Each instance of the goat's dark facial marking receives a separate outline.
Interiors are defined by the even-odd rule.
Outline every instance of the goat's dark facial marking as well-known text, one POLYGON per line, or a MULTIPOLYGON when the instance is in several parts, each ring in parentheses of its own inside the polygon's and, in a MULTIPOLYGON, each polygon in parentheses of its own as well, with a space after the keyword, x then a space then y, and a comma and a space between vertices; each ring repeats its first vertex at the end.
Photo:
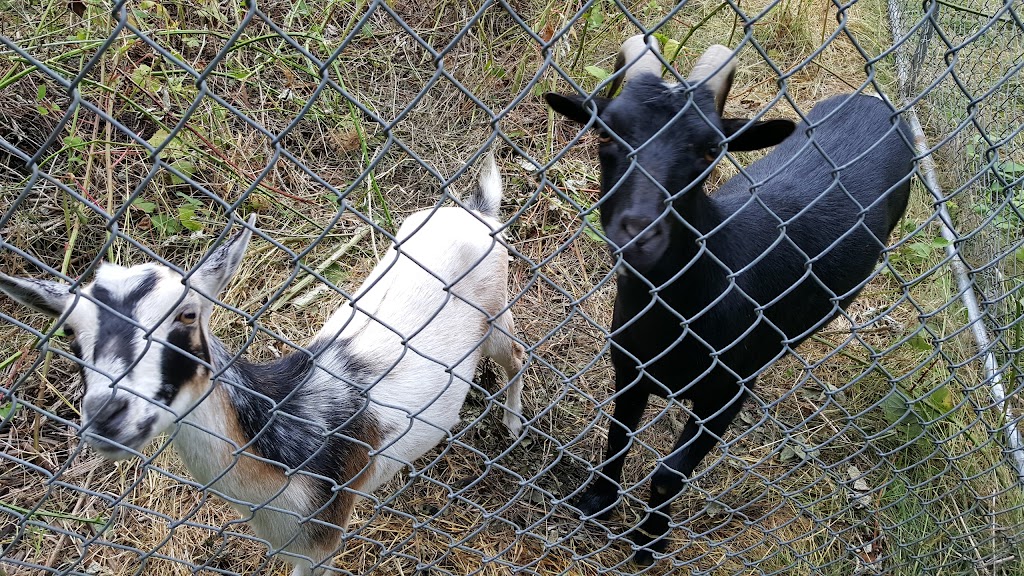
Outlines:
POLYGON ((208 323, 213 301, 236 270, 251 234, 243 231, 209 254, 205 262, 194 270, 187 281, 179 273, 161 265, 152 263, 127 268, 111 264, 102 264, 92 282, 82 287, 78 298, 69 297, 62 285, 21 279, 0 275, 0 288, 20 300, 56 315, 66 314, 65 331, 74 334, 72 350, 81 364, 84 389, 82 435, 109 458, 130 457, 154 436, 191 411, 211 386, 208 323))
POLYGON ((75 339, 74 330, 66 324, 63 329, 65 336, 68 340, 69 344, 69 348, 73 355, 80 361, 84 360, 82 356, 82 349, 80 343, 75 339))
POLYGON ((209 355, 206 336, 193 321, 207 303, 186 289, 179 275, 162 266, 149 264, 127 268, 105 263, 97 273, 95 280, 81 289, 81 295, 68 309, 64 329, 71 340, 71 350, 79 360, 85 392, 83 400, 83 436, 110 457, 127 457, 169 424, 186 404, 181 392, 188 384, 207 380, 209 355), (194 316, 190 325, 180 321, 186 313, 194 316))
POLYGON ((117 293, 102 285, 94 285, 91 289, 91 294, 97 304, 98 320, 97 343, 95 353, 99 356, 106 356, 119 359, 127 365, 135 358, 137 353, 135 349, 137 328, 133 322, 137 303, 151 292, 155 286, 157 275, 152 272, 146 272, 138 278, 127 293, 117 293))
MULTIPOLYGON (((25 304, 64 319, 63 329, 70 342, 70 349, 78 360, 84 392, 82 436, 109 457, 128 457, 191 407, 209 386, 209 335, 200 319, 208 317, 212 303, 184 284, 181 275, 161 265, 151 263, 127 268, 111 264, 102 264, 92 281, 80 288, 77 295, 69 294, 67 286, 51 282, 16 278, 0 274, 0 289, 25 304)), ((192 277, 193 284, 210 292, 220 286, 235 259, 215 251, 211 270, 201 266, 192 277)))
POLYGON ((160 387, 155 397, 156 401, 165 404, 169 404, 180 389, 197 379, 209 379, 209 350, 205 336, 198 326, 182 324, 179 316, 167 337, 168 347, 164 347, 161 365, 162 379, 160 387))

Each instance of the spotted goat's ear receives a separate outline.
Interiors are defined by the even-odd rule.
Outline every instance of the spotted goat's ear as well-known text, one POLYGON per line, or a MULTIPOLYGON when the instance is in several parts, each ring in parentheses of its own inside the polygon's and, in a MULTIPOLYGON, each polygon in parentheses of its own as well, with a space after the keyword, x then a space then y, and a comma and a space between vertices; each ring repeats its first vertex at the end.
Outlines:
POLYGON ((50 281, 12 277, 0 272, 0 290, 18 302, 24 305, 54 317, 58 316, 63 312, 71 297, 68 285, 50 281))
POLYGON ((211 300, 221 293, 238 269, 255 227, 255 215, 251 215, 241 231, 237 233, 223 244, 208 254, 201 263, 188 278, 192 287, 211 300))

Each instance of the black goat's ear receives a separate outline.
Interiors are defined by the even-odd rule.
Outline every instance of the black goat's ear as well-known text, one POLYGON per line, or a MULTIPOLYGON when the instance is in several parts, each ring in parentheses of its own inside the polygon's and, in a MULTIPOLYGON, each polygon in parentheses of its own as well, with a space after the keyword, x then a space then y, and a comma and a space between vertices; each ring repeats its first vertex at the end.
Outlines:
MULTIPOLYGON (((550 107, 556 112, 580 124, 587 124, 593 116, 589 107, 585 102, 584 98, 576 95, 568 96, 551 92, 547 92, 544 97, 550 107)), ((590 98, 596 106, 598 116, 611 99, 595 96, 590 98)))
POLYGON ((789 120, 779 119, 751 123, 748 119, 721 119, 723 132, 728 137, 732 138, 727 146, 730 151, 747 151, 767 148, 779 144, 795 131, 795 123, 789 120))

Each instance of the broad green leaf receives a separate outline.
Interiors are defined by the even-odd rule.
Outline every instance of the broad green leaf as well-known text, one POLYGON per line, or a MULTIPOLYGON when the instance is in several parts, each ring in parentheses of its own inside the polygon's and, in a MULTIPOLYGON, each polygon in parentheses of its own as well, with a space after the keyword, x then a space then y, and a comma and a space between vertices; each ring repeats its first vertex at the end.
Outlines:
POLYGON ((924 352, 928 352, 933 349, 933 345, 929 336, 923 331, 919 331, 912 336, 908 341, 912 348, 924 352))
POLYGON ((999 169, 1001 172, 1008 173, 1016 175, 1017 174, 1024 173, 1024 164, 1011 161, 1007 161, 1000 164, 999 169))
POLYGON ((17 404, 12 401, 5 402, 7 403, 0 404, 0 420, 5 420, 9 417, 15 415, 20 408, 20 404, 17 404))
POLYGON ((602 231, 599 214, 596 212, 591 212, 585 216, 586 223, 584 226, 584 232, 587 237, 598 243, 604 243, 605 239, 602 235, 602 231))
POLYGON ((929 401, 935 409, 936 409, 942 414, 947 414, 953 410, 954 404, 952 396, 947 386, 941 386, 930 394, 929 401))
POLYGON ((156 131, 148 140, 148 143, 155 148, 156 148, 163 144, 170 136, 169 132, 161 128, 156 131))
POLYGON ((197 208, 193 205, 184 205, 179 208, 179 220, 184 227, 192 231, 197 231, 202 230, 203 226, 201 223, 196 220, 197 208))
MULTIPOLYGON (((183 175, 190 178, 194 176, 196 169, 195 164, 188 160, 181 159, 173 161, 170 165, 183 175)), ((185 180, 177 174, 173 172, 169 172, 172 183, 177 184, 184 184, 185 180)))
POLYGON ((596 78, 601 81, 607 78, 611 74, 606 70, 597 66, 592 65, 585 67, 585 71, 596 78))
POLYGON ((155 203, 146 200, 142 198, 137 198, 132 202, 132 206, 138 208, 147 214, 152 214, 155 210, 157 206, 155 203))
POLYGON ((161 234, 170 235, 178 233, 181 229, 181 225, 175 218, 162 214, 156 214, 151 216, 151 221, 155 229, 157 229, 161 234))

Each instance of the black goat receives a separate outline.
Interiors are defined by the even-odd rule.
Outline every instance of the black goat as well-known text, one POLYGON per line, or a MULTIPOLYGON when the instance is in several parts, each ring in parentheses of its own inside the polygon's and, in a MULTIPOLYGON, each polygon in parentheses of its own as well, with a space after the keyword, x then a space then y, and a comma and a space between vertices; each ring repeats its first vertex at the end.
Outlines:
POLYGON ((576 504, 585 516, 607 517, 617 501, 624 459, 650 394, 692 402, 692 413, 674 448, 652 475, 648 515, 631 537, 639 546, 634 560, 647 564, 666 547, 671 501, 684 489, 685 481, 728 428, 760 373, 843 310, 870 279, 890 235, 906 208, 914 162, 909 129, 882 99, 858 94, 836 96, 817 104, 798 127, 785 120, 761 122, 720 118, 735 66, 732 51, 718 45, 705 53, 686 82, 672 85, 649 71, 660 70, 656 41, 635 37, 624 44, 620 62, 632 62, 622 94, 614 99, 545 94, 553 110, 575 121, 601 130, 600 158, 602 177, 601 222, 614 255, 621 259, 611 336, 616 395, 605 460, 576 504), (723 140, 732 151, 779 146, 708 197, 701 188, 712 166, 722 155, 723 140))

